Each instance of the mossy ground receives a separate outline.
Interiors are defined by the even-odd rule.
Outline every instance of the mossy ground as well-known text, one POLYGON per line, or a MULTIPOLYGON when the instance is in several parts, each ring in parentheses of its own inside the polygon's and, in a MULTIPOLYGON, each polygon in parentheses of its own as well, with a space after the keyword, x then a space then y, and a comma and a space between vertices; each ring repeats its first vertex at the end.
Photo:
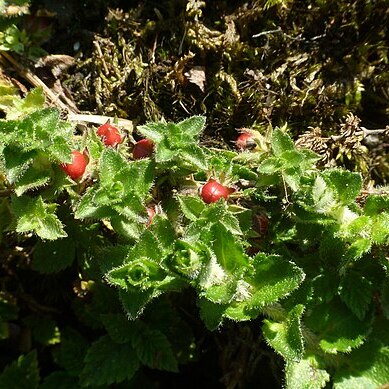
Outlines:
POLYGON ((366 134, 361 134, 361 127, 372 129, 385 129, 389 121, 388 2, 384 0, 372 1, 242 1, 233 2, 165 1, 159 2, 144 2, 119 8, 109 8, 99 30, 86 50, 81 48, 77 65, 67 82, 80 108, 84 110, 131 119, 135 124, 162 119, 177 121, 194 114, 205 114, 207 118, 207 142, 224 142, 225 147, 232 147, 237 128, 244 127, 262 129, 287 122, 295 139, 305 134, 300 143, 322 154, 324 163, 341 165, 363 172, 367 183, 371 179, 377 184, 387 184, 389 177, 388 154, 388 132, 366 139, 366 134))

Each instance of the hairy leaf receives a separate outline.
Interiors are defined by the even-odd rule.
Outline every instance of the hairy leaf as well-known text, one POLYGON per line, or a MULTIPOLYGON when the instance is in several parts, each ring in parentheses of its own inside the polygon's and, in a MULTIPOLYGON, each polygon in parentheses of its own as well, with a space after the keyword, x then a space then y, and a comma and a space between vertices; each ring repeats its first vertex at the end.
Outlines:
POLYGON ((44 382, 40 385, 39 389, 75 389, 78 385, 78 378, 71 376, 67 372, 63 371, 56 371, 45 377, 44 382))
POLYGON ((302 334, 300 321, 304 308, 302 305, 298 305, 290 311, 284 321, 280 322, 276 322, 265 318, 263 327, 261 328, 267 342, 280 354, 287 360, 300 360, 304 351, 304 343, 302 334))
POLYGON ((155 298, 161 295, 161 291, 149 289, 144 291, 137 291, 133 290, 129 291, 121 290, 119 292, 119 297, 122 304, 125 312, 130 320, 136 320, 143 312, 147 304, 151 302, 155 298))
POLYGON ((278 157, 282 155, 282 154, 286 152, 295 150, 295 146, 292 140, 289 135, 282 130, 277 128, 273 131, 271 141, 272 149, 275 156, 278 157))
POLYGON ((351 388, 360 389, 375 389, 379 387, 384 387, 389 381, 389 349, 388 345, 384 346, 377 340, 374 339, 353 352, 349 357, 347 364, 341 368, 337 369, 334 378, 334 389, 347 389, 351 388))
POLYGON ((205 204, 199 197, 187 196, 177 196, 182 211, 185 217, 192 221, 198 220, 197 219, 205 208, 205 204))
POLYGON ((17 222, 16 231, 20 233, 34 232, 43 239, 53 240, 67 236, 60 221, 54 213, 56 205, 54 204, 48 204, 44 203, 42 197, 33 198, 25 196, 12 198, 12 208, 15 214, 18 218, 17 222))
POLYGON ((121 344, 114 343, 107 334, 94 342, 88 350, 85 359, 85 365, 81 373, 80 378, 81 386, 85 387, 102 385, 107 384, 109 385, 127 380, 133 377, 139 366, 139 361, 134 350, 129 343, 121 344))
POLYGON ((105 314, 100 316, 103 323, 111 339, 118 344, 122 344, 128 342, 139 334, 139 322, 135 322, 131 321, 123 314, 105 314))
POLYGON ((193 116, 178 123, 177 122, 177 126, 186 134, 195 137, 199 135, 203 130, 205 125, 206 119, 204 116, 193 116))
POLYGON ((314 356, 310 356, 305 358, 298 362, 292 361, 288 361, 286 365, 286 389, 320 389, 325 387, 327 383, 330 379, 330 376, 327 371, 319 367, 317 362, 314 356))
POLYGON ((252 297, 250 299, 249 304, 254 308, 260 307, 266 304, 272 303, 286 296, 299 286, 305 276, 301 269, 292 263, 288 262, 277 256, 273 255, 268 256, 264 254, 259 254, 255 257, 253 265, 254 269, 254 274, 248 278, 246 278, 247 282, 253 287, 252 297))
POLYGON ((371 281, 361 274, 353 271, 349 271, 343 278, 340 284, 340 289, 339 294, 341 299, 356 316, 362 321, 368 312, 373 295, 373 289, 374 287, 371 281))
POLYGON ((281 170, 282 166, 282 165, 278 158, 272 157, 270 157, 266 159, 259 165, 258 172, 264 174, 273 174, 281 170))
POLYGON ((351 172, 345 170, 337 169, 329 169, 322 173, 323 178, 325 179, 328 185, 336 191, 338 198, 343 205, 347 205, 353 202, 362 189, 362 178, 360 174, 351 172))
POLYGON ((389 196, 377 195, 370 195, 366 200, 366 202, 364 208, 365 214, 369 216, 373 216, 378 214, 384 211, 388 211, 389 207, 389 196))
POLYGON ((24 389, 28 388, 30 389, 34 389, 38 388, 40 378, 39 377, 38 363, 37 358, 37 354, 35 350, 25 355, 21 355, 17 360, 13 362, 4 369, 0 376, 0 389, 24 389))
POLYGON ((61 334, 61 343, 53 350, 53 354, 54 360, 59 366, 66 370, 67 374, 74 377, 78 377, 81 372, 83 368, 83 364, 86 353, 88 346, 87 340, 76 331, 72 329, 66 328, 61 334))
POLYGON ((223 304, 217 304, 210 301, 204 298, 198 300, 198 304, 200 311, 200 316, 204 323, 207 328, 212 331, 216 329, 221 325, 223 318, 224 313, 227 306, 223 304))
POLYGON ((75 244, 73 240, 69 238, 46 242, 38 242, 33 253, 33 257, 32 268, 42 273, 56 273, 70 266, 74 261, 76 252, 75 249, 75 244))
MULTIPOLYGON (((388 244, 389 242, 389 213, 384 213, 377 215, 373 220, 372 229, 371 233, 372 237, 372 240, 377 244, 388 244)), ((389 206, 388 209, 389 211, 389 206)))
POLYGON ((145 365, 153 369, 168 370, 166 371, 178 372, 177 360, 173 352, 171 344, 166 336, 160 331, 155 329, 151 329, 145 326, 141 326, 137 335, 132 338, 132 345, 140 361, 145 365))
POLYGON ((323 351, 333 354, 340 352, 349 352, 354 348, 361 346, 364 342, 371 328, 371 320, 360 321, 340 300, 336 299, 330 303, 319 305, 314 308, 305 315, 305 324, 316 333, 320 340, 319 344, 323 351))

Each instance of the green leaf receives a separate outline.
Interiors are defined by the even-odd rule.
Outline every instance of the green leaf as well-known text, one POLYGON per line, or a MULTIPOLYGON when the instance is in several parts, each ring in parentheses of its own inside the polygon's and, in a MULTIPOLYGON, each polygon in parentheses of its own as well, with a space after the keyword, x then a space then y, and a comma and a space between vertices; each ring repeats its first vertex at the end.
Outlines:
POLYGON ((360 192, 362 188, 362 178, 360 174, 351 172, 346 170, 336 169, 329 169, 321 173, 326 182, 331 188, 335 190, 338 198, 343 205, 347 205, 352 203, 360 192))
POLYGON ((39 241, 35 247, 33 257, 32 268, 41 273, 56 273, 70 266, 74 261, 76 252, 74 240, 68 238, 45 242, 39 241))
POLYGON ((235 280, 228 280, 219 285, 211 285, 205 289, 201 296, 206 298, 214 303, 221 304, 226 304, 230 303, 235 296, 237 288, 237 284, 235 280))
POLYGON ((361 274, 350 270, 352 271, 348 271, 341 281, 340 286, 339 294, 341 299, 356 316, 362 321, 369 309, 371 300, 372 300, 374 287, 371 281, 369 280, 361 274))
POLYGON ((162 292, 155 290, 150 289, 143 291, 130 290, 132 291, 120 290, 119 293, 119 297, 122 303, 125 312, 130 320, 134 320, 138 318, 143 312, 147 304, 151 302, 151 300, 159 296, 162 292))
POLYGON ((22 175, 22 176, 18 178, 15 188, 15 192, 18 197, 29 190, 38 188, 39 187, 45 185, 49 182, 51 178, 50 171, 40 169, 34 166, 30 166, 22 175))
POLYGON ((204 151, 198 145, 198 136, 204 127, 205 117, 197 116, 185 120, 177 124, 173 123, 149 123, 143 126, 138 127, 140 133, 151 140, 156 144, 155 157, 156 164, 163 164, 165 169, 174 169, 178 174, 180 167, 187 174, 188 169, 196 170, 200 169, 205 170, 207 167, 204 151))
POLYGON ((205 170, 207 169, 207 165, 205 155, 201 148, 195 145, 191 145, 186 147, 182 147, 180 153, 183 161, 188 162, 191 167, 197 170, 197 169, 201 170, 205 170))
POLYGON ((179 202, 181 209, 183 213, 186 218, 192 221, 196 221, 205 208, 205 204, 199 197, 187 196, 178 195, 177 198, 179 202))
POLYGON ((92 344, 88 350, 85 359, 85 365, 80 377, 81 386, 85 387, 90 386, 95 386, 107 384, 109 385, 127 380, 133 377, 139 366, 139 362, 135 352, 129 343, 121 344, 114 343, 109 336, 103 336, 92 344))
POLYGON ((283 152, 280 156, 280 157, 282 161, 282 165, 284 169, 301 167, 300 166, 304 158, 304 155, 300 152, 296 150, 291 150, 283 152))
POLYGON ((86 353, 88 347, 88 343, 85 338, 76 331, 72 329, 66 328, 61 332, 61 342, 53 351, 53 355, 55 363, 61 367, 66 370, 69 375, 74 377, 78 377, 81 372, 83 368, 83 364, 86 353))
POLYGON ((295 150, 295 146, 293 141, 288 134, 287 134, 282 130, 277 128, 272 132, 271 144, 274 155, 277 157, 281 156, 284 152, 291 151, 295 150))
POLYGON ((25 98, 20 100, 16 105, 14 109, 11 110, 7 116, 7 119, 18 118, 21 114, 21 113, 25 114, 29 114, 35 111, 44 107, 45 99, 42 87, 38 87, 33 89, 27 94, 25 98))
POLYGON ((52 108, 45 108, 36 111, 23 120, 23 122, 28 123, 32 123, 35 132, 38 136, 40 141, 48 139, 51 134, 55 133, 60 121, 60 113, 58 109, 52 108))
POLYGON ((61 342, 61 336, 60 331, 55 321, 52 320, 47 317, 40 317, 36 315, 31 315, 24 319, 24 321, 28 326, 31 329, 34 340, 44 345, 52 345, 57 344, 61 342))
POLYGON ((282 166, 278 158, 272 157, 270 157, 266 159, 259 165, 258 170, 259 173, 271 175, 281 170, 282 166))
POLYGON ((120 199, 128 195, 130 192, 140 197, 147 195, 153 183, 154 175, 154 166, 151 160, 140 160, 128 162, 116 151, 111 148, 107 148, 102 154, 100 161, 99 171, 100 173, 101 187, 111 192, 116 190, 117 192, 118 190, 117 186, 120 185, 120 195, 116 194, 107 195, 107 198, 115 198, 120 199))
POLYGON ((208 330, 212 331, 216 329, 221 325, 223 318, 224 313, 227 307, 225 304, 216 304, 204 298, 200 298, 197 303, 199 307, 200 311, 200 316, 206 326, 208 330))
POLYGON ((72 150, 68 143, 67 139, 62 136, 56 136, 52 141, 52 143, 47 150, 49 154, 51 160, 64 162, 67 163, 71 163, 72 159, 71 154, 72 156, 72 150))
POLYGON ((316 304, 321 303, 325 303, 331 301, 334 296, 338 293, 339 283, 338 276, 327 271, 317 276, 311 281, 313 288, 314 297, 314 301, 316 304))
POLYGON ((195 137, 196 137, 201 134, 202 131, 204 130, 206 119, 204 116, 193 116, 178 123, 177 122, 177 126, 180 127, 181 131, 188 135, 195 137))
POLYGON ((263 253, 259 253, 254 259, 253 265, 254 269, 254 274, 246 278, 246 281, 253 287, 252 295, 249 301, 249 305, 255 309, 277 301, 286 296, 299 286, 305 277, 305 275, 299 267, 292 263, 284 260, 276 255, 267 255, 263 253))
POLYGON ((370 234, 371 227, 372 223, 372 219, 370 217, 363 215, 365 216, 360 216, 355 218, 355 219, 348 223, 344 226, 343 227, 341 231, 343 237, 348 237, 352 239, 358 236, 363 237, 368 237, 370 234))
POLYGON ((302 173, 300 168, 288 168, 284 170, 282 175, 286 183, 293 191, 297 191, 300 187, 300 184, 302 173))
MULTIPOLYGON (((118 268, 113 269, 105 275, 108 282, 123 289, 131 291, 135 290, 139 290, 143 292, 147 292, 151 291, 150 298, 153 298, 165 291, 174 290, 179 290, 182 286, 183 282, 175 275, 171 273, 167 273, 164 269, 154 262, 146 258, 140 258, 140 259, 124 265, 118 268)), ((149 296, 146 293, 145 296, 149 296)))
POLYGON ((165 127, 166 127, 166 123, 147 123, 147 124, 140 126, 137 127, 137 129, 144 137, 149 139, 156 143, 158 143, 163 139, 165 127))
POLYGON ((110 221, 113 229, 119 234, 127 238, 132 239, 139 240, 143 229, 141 225, 137 222, 128 220, 125 216, 118 215, 111 217, 110 221))
POLYGON ((38 388, 40 378, 39 377, 38 363, 37 358, 37 354, 35 350, 25 355, 21 355, 17 360, 13 362, 4 369, 0 376, 0 389, 24 389, 28 388, 30 389, 34 389, 38 388))
POLYGON ((366 238, 359 238, 354 241, 348 248, 347 252, 346 253, 346 257, 348 261, 355 261, 361 258, 362 256, 370 251, 372 246, 372 242, 370 239, 366 238))
POLYGON ((164 257, 166 253, 170 253, 171 248, 176 241, 176 234, 175 230, 170 221, 165 215, 156 215, 153 217, 153 221, 150 227, 149 227, 155 238, 158 243, 160 252, 160 257, 158 262, 161 262, 162 257, 164 257))
POLYGON ((262 327, 262 331, 268 343, 280 354, 287 360, 301 360, 304 350, 304 343, 301 328, 301 316, 304 310, 304 306, 298 305, 290 311, 284 321, 280 322, 276 322, 271 320, 265 319, 262 327))
POLYGON ((115 150, 111 148, 106 148, 103 152, 100 159, 99 164, 99 174, 100 180, 103 186, 114 183, 115 182, 115 178, 119 171, 127 168, 127 163, 125 159, 115 150))
POLYGON ((312 310, 308 311, 305 316, 305 323, 310 329, 316 333, 320 340, 319 345, 325 353, 336 354, 339 352, 349 352, 354 348, 361 346, 364 342, 371 328, 371 320, 360 321, 340 300, 334 299, 331 303, 323 304, 315 306, 312 310))
POLYGON ((364 205, 364 210, 365 214, 369 216, 373 216, 378 214, 384 211, 388 211, 389 207, 389 196, 385 195, 370 195, 366 200, 365 207, 364 205))
POLYGON ((172 161, 177 157, 178 151, 178 150, 171 149, 171 147, 169 143, 165 137, 159 144, 156 150, 155 154, 155 158, 156 162, 161 164, 166 163, 172 161))
POLYGON ((204 249, 201 245, 192 245, 185 241, 177 239, 174 247, 173 252, 168 258, 167 262, 170 268, 181 275, 190 279, 194 279, 198 277, 200 271, 203 265, 208 259, 207 254, 204 249))
POLYGON ((237 240, 230 231, 227 230, 225 226, 220 223, 218 223, 213 226, 213 233, 214 237, 213 250, 216 255, 217 260, 220 265, 227 271, 232 274, 242 273, 248 265, 248 257, 244 252, 242 247, 237 240))
POLYGON ((383 346, 378 340, 373 339, 358 349, 352 352, 344 366, 336 370, 334 378, 334 389, 375 389, 380 387, 384 388, 389 381, 389 348, 387 345, 383 346))
MULTIPOLYGON (((234 235, 239 235, 239 236, 243 235, 243 233, 240 226, 239 219, 235 216, 229 211, 227 211, 222 215, 220 219, 220 223, 230 232, 234 235)), ((220 203, 217 204, 220 205, 220 203)))
POLYGON ((111 339, 115 342, 121 344, 128 342, 132 339, 138 334, 139 330, 139 322, 135 322, 131 321, 122 314, 102 314, 101 317, 103 323, 111 339))
POLYGON ((5 161, 4 165, 6 174, 8 181, 12 184, 16 182, 28 168, 32 163, 37 154, 35 151, 30 151, 26 152, 19 147, 11 146, 6 146, 3 150, 3 157, 5 161))
POLYGON ((39 389, 75 389, 78 385, 78 378, 71 376, 66 372, 62 371, 56 371, 45 377, 44 382, 40 385, 39 389))
POLYGON ((312 190, 312 196, 314 207, 317 213, 322 213, 327 214, 331 212, 331 211, 337 204, 334 197, 335 194, 331 188, 329 188, 325 180, 319 175, 318 175, 315 180, 312 190))
POLYGON ((372 240, 377 244, 388 244, 389 242, 389 213, 381 213, 374 218, 373 221, 371 233, 372 240))
POLYGON ((128 255, 127 261, 131 261, 140 260, 143 258, 147 258, 155 262, 155 263, 159 263, 163 258, 161 258, 161 248, 158 241, 153 233, 149 230, 145 230, 141 236, 138 241, 132 248, 129 252, 128 255))
POLYGON ((288 361, 286 365, 286 389, 320 389, 325 387, 327 383, 330 379, 330 376, 325 369, 320 368, 318 363, 314 356, 310 356, 305 358, 298 362, 292 361, 288 361))
POLYGON ((140 361, 145 365, 153 369, 165 370, 173 372, 178 372, 178 367, 177 360, 173 352, 171 344, 166 336, 160 331, 156 329, 151 329, 143 325, 137 335, 132 338, 132 345, 140 361))
POLYGON ((48 204, 44 203, 42 197, 32 198, 25 196, 19 197, 12 197, 12 207, 13 211, 18 218, 17 222, 16 231, 20 233, 35 232, 41 239, 53 240, 67 236, 60 221, 54 213, 56 204, 48 204))
POLYGON ((75 218, 78 219, 94 218, 99 219, 107 218, 118 215, 117 213, 107 206, 103 206, 99 205, 94 202, 95 195, 97 191, 95 187, 90 187, 82 197, 77 205, 75 212, 75 218))
POLYGON ((250 312, 246 309, 246 305, 244 302, 238 301, 233 301, 227 308, 226 306, 224 317, 236 321, 245 321, 249 320, 254 319, 258 316, 258 312, 254 311, 250 312))
POLYGON ((144 290, 158 286, 167 278, 166 272, 156 263, 146 258, 141 258, 125 264, 118 268, 113 269, 106 274, 107 281, 111 284, 127 290, 130 286, 144 290))

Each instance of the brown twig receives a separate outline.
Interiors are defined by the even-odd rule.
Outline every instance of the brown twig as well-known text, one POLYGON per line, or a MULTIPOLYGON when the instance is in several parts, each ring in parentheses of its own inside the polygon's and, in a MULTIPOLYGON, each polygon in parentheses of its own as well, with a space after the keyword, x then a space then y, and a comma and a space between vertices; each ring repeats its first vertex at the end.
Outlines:
POLYGON ((24 67, 13 58, 9 53, 2 51, 0 55, 8 61, 22 77, 28 81, 32 85, 36 87, 42 87, 44 93, 52 104, 56 106, 61 110, 65 111, 69 113, 73 113, 75 111, 61 101, 60 96, 55 94, 40 78, 35 75, 29 70, 24 67))
POLYGON ((0 190, 0 197, 7 197, 13 193, 14 191, 12 189, 8 189, 6 190, 0 190))

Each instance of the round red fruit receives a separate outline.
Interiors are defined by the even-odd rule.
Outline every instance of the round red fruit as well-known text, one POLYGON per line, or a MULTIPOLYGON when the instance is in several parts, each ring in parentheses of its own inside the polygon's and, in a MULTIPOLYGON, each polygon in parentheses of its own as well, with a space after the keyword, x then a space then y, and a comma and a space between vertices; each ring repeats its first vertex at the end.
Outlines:
POLYGON ((78 151, 73 151, 72 154, 72 163, 66 164, 62 164, 61 167, 69 177, 70 177, 74 180, 76 180, 82 177, 85 171, 88 161, 87 157, 82 153, 78 151))
POLYGON ((204 202, 209 204, 212 203, 216 202, 222 197, 227 200, 227 199, 232 192, 233 190, 225 186, 224 186, 215 180, 214 179, 210 179, 201 189, 200 193, 202 198, 204 202))
POLYGON ((120 133, 119 129, 108 123, 105 124, 100 126, 97 131, 97 135, 101 137, 103 141, 106 146, 111 146, 113 147, 120 143, 121 143, 122 139, 121 133, 120 133))
POLYGON ((252 135, 253 134, 251 134, 247 132, 242 132, 238 137, 236 140, 236 147, 240 150, 251 150, 255 148, 256 147, 256 143, 252 135))
POLYGON ((142 139, 135 144, 133 150, 133 158, 137 160, 138 159, 146 158, 151 156, 154 150, 154 145, 152 141, 148 139, 142 139))

